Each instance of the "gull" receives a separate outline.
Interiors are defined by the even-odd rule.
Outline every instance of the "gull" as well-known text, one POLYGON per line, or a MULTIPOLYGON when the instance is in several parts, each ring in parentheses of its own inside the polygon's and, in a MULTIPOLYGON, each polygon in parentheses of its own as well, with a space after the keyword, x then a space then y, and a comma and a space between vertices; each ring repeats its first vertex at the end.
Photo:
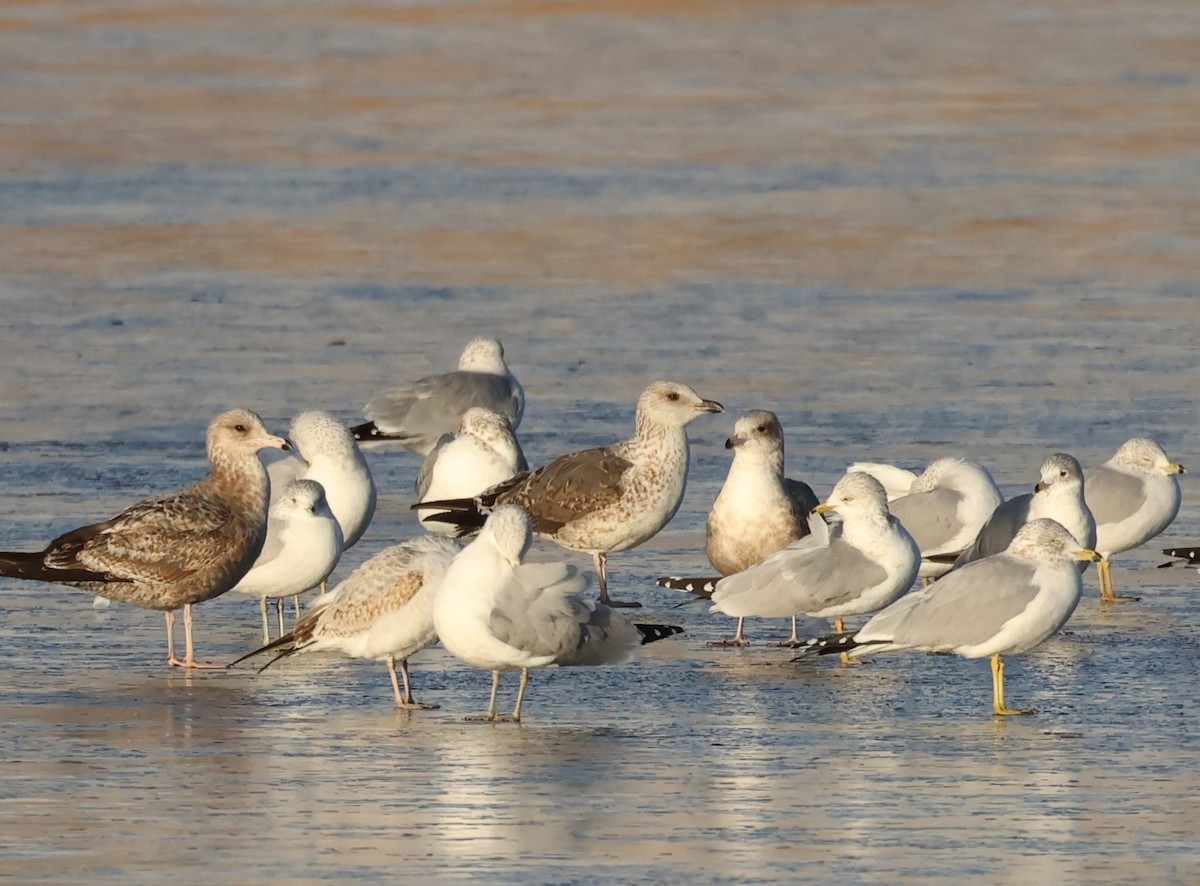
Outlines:
POLYGON ((1081 597, 1082 583, 1076 560, 1096 560, 1100 556, 1092 549, 1083 549, 1065 528, 1053 520, 1040 518, 1023 525, 1005 551, 964 565, 923 589, 907 595, 874 616, 859 631, 816 639, 799 655, 841 653, 853 656, 911 649, 940 653, 952 653, 968 658, 990 657, 993 682, 993 713, 998 716, 1035 713, 1033 709, 1011 709, 1004 703, 1003 656, 1032 650, 1058 631, 1068 620, 1081 597))
POLYGON ((464 348, 456 371, 422 378, 405 387, 388 390, 367 404, 364 413, 368 421, 351 429, 358 441, 398 442, 411 450, 426 456, 444 434, 454 432, 463 413, 473 406, 485 407, 508 416, 514 429, 519 426, 524 410, 524 390, 505 363, 503 345, 493 338, 474 338, 464 348))
POLYGON ((283 631, 283 598, 296 595, 323 584, 336 566, 343 550, 342 531, 326 500, 324 488, 316 480, 298 479, 287 484, 269 510, 267 534, 261 553, 251 569, 232 590, 239 593, 259 598, 264 644, 270 642, 267 613, 267 598, 275 598, 282 635, 283 631))
POLYGON ((495 722, 519 722, 529 669, 552 666, 586 666, 619 663, 628 660, 639 646, 683 631, 679 626, 634 623, 609 607, 582 597, 586 582, 573 567, 562 563, 522 564, 532 541, 532 525, 528 514, 518 505, 501 505, 492 512, 479 534, 452 562, 434 598, 432 621, 444 647, 467 664, 493 671, 493 682, 487 713, 465 719, 495 722), (512 715, 497 715, 496 700, 502 670, 521 669, 520 687, 512 715))
POLYGON ((1162 552, 1166 555, 1177 559, 1160 564, 1157 568, 1168 568, 1178 565, 1196 566, 1200 568, 1200 543, 1192 543, 1192 544, 1167 548, 1163 548, 1162 552))
POLYGON ((451 562, 463 548, 454 540, 422 535, 385 549, 358 566, 330 595, 326 605, 312 608, 289 633, 237 660, 233 664, 267 651, 279 652, 263 669, 282 658, 301 652, 335 649, 353 658, 384 660, 388 667, 397 709, 430 709, 438 706, 415 702, 412 693, 407 659, 437 640, 433 624, 434 595, 451 562), (397 659, 405 690, 401 693, 396 673, 397 659))
POLYGON ((712 595, 713 610, 732 616, 786 616, 798 613, 835 620, 835 631, 842 632, 844 616, 873 612, 887 606, 908 591, 916 577, 921 559, 916 543, 899 521, 889 514, 885 490, 875 478, 860 471, 844 475, 834 487, 828 499, 814 509, 819 514, 835 509, 842 518, 841 523, 804 537, 744 571, 722 578, 712 595))
POLYGON ((640 603, 615 601, 608 595, 606 571, 607 554, 633 548, 657 534, 673 517, 682 501, 689 467, 689 446, 685 426, 700 414, 724 412, 720 403, 702 398, 686 384, 656 380, 644 390, 637 403, 634 437, 612 445, 569 453, 526 475, 519 475, 471 499, 425 501, 420 506, 448 510, 435 518, 456 525, 462 534, 481 527, 487 514, 497 505, 516 502, 529 512, 535 533, 564 547, 590 553, 599 582, 599 601, 605 605, 639 607, 640 603))
POLYGON ((1132 438, 1124 443, 1107 462, 1086 472, 1084 490, 1087 503, 1095 519, 1097 536, 1095 549, 1102 555, 1097 567, 1102 601, 1107 602, 1130 598, 1114 595, 1109 559, 1114 555, 1137 547, 1163 532, 1179 513, 1181 493, 1177 475, 1186 472, 1182 465, 1170 461, 1160 444, 1149 438, 1132 438))
POLYGON ((265 542, 268 513, 268 475, 256 454, 261 448, 290 448, 286 440, 268 433, 256 413, 237 408, 217 416, 208 426, 205 443, 212 474, 172 495, 142 500, 109 520, 75 529, 53 540, 42 552, 0 552, 0 575, 72 585, 115 600, 165 612, 169 665, 191 668, 211 666, 196 661, 194 656, 191 605, 216 597, 232 589, 254 564, 265 542), (183 607, 186 658, 176 659, 174 642, 174 611, 183 607))
MULTIPOLYGON (((983 526, 975 540, 954 562, 953 569, 1005 550, 1021 526, 1035 519, 1050 518, 1062 525, 1083 548, 1090 549, 1096 545, 1096 523, 1085 501, 1083 469, 1075 458, 1065 453, 1055 453, 1044 460, 1040 468, 1040 478, 1032 493, 1016 496, 1002 503, 983 526)), ((1086 562, 1079 564, 1086 569, 1086 562)))
MULTIPOLYGON (((721 578, 748 569, 768 556, 810 534, 809 516, 819 502, 810 485, 784 477, 784 436, 782 427, 775 413, 765 410, 751 410, 742 414, 735 423, 733 435, 726 441, 725 448, 733 451, 733 458, 725 481, 708 515, 706 526, 706 555, 719 575, 711 578, 662 577, 656 582, 660 586, 705 595, 712 592, 721 578)), ((744 636, 744 618, 739 618, 733 639, 709 644, 719 646, 745 646, 749 643, 744 636)), ((798 642, 794 615, 792 637, 782 645, 798 642)))
MULTIPOLYGON (((416 481, 416 490, 419 501, 471 497, 528 470, 528 464, 506 415, 481 407, 472 407, 463 414, 456 435, 445 435, 425 459, 416 481)), ((446 512, 418 508, 418 516, 424 528, 438 534, 453 535, 456 531, 451 523, 427 519, 432 515, 446 512)))
POLYGON ((857 462, 852 464, 846 469, 847 473, 854 472, 867 473, 879 481, 885 490, 889 502, 908 494, 918 475, 912 471, 885 463, 869 462, 857 462))
POLYGON ((989 472, 980 465, 957 458, 942 458, 931 463, 913 483, 909 493, 890 502, 891 513, 902 523, 917 543, 923 558, 919 574, 923 578, 937 577, 948 571, 952 564, 928 560, 931 555, 959 554, 974 540, 986 521, 1004 500, 989 472))

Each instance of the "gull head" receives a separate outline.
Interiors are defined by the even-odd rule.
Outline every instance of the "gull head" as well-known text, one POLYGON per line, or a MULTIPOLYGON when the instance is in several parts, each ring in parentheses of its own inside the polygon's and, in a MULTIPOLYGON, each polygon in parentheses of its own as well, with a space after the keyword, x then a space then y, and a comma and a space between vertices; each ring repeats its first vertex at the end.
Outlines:
POLYGON ((926 492, 941 488, 948 488, 965 495, 977 493, 986 489, 995 489, 995 483, 989 472, 979 464, 955 457, 935 459, 913 483, 911 493, 926 492))
POLYGON ((473 436, 494 449, 499 444, 511 444, 515 436, 509 420, 505 415, 483 407, 472 407, 462 414, 457 433, 473 436))
POLYGON ((319 482, 307 479, 296 479, 285 486, 278 499, 271 507, 272 516, 285 520, 295 515, 333 519, 333 515, 328 506, 324 488, 319 482))
POLYGON ((1076 487, 1081 487, 1084 481, 1082 468, 1080 464, 1073 456, 1063 453, 1055 453, 1045 459, 1040 468, 1040 479, 1033 489, 1036 494, 1054 487, 1061 489, 1076 487))
POLYGON ((1006 551, 1028 560, 1044 563, 1069 563, 1077 560, 1092 561, 1099 560, 1100 556, 1096 551, 1082 547, 1060 523, 1045 517, 1028 522, 1018 531, 1006 551))
POLYGON ((520 505, 506 504, 497 507, 489 516, 476 541, 492 544, 514 569, 521 564, 532 542, 532 526, 528 513, 520 505))
POLYGON ((835 485, 828 498, 814 509, 814 513, 821 514, 831 511, 836 511, 844 517, 888 514, 886 491, 876 478, 862 472, 852 472, 843 475, 835 485))
POLYGON ((209 423, 206 435, 206 447, 211 460, 218 454, 253 454, 264 448, 276 448, 286 450, 291 448, 287 441, 268 432, 257 414, 250 410, 237 408, 218 415, 209 423))
POLYGON ((1181 474, 1187 472, 1181 464, 1171 462, 1161 445, 1149 438, 1133 438, 1123 443, 1111 460, 1121 465, 1134 468, 1139 468, 1145 471, 1160 471, 1166 474, 1181 474))
POLYGON ((500 341, 494 338, 480 337, 471 340, 465 347, 459 359, 458 367, 459 371, 469 371, 503 375, 507 373, 507 368, 504 358, 504 348, 500 341))
POLYGON ((321 410, 307 410, 296 415, 289 424, 289 437, 303 458, 310 463, 318 454, 341 460, 355 451, 356 447, 352 432, 344 425, 328 413, 321 410))
POLYGON ((767 410, 749 410, 741 415, 735 422, 733 435, 726 441, 725 448, 735 451, 735 457, 743 453, 782 459, 784 443, 783 430, 776 414, 767 410))
POLYGON ((724 412, 723 406, 714 400, 702 399, 689 385, 668 381, 656 381, 647 386, 639 398, 637 406, 637 423, 640 428, 644 422, 657 426, 681 428, 701 414, 724 412))

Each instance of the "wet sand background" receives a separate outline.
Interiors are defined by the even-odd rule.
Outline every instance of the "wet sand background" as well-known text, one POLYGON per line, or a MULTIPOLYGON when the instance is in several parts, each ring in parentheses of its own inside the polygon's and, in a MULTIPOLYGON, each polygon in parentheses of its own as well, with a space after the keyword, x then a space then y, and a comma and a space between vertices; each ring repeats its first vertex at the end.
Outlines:
MULTIPOLYGON (((1178 461, 1195 463, 1200 110, 1200 6, 1173 2, 630 3, 536 2, 179 4, 10 2, 0 6, 0 302, 4 310, 0 545, 23 548, 201 474, 203 426, 217 410, 244 403, 281 430, 292 413, 317 405, 353 421, 365 400, 388 384, 448 368, 471 335, 500 335, 530 398, 522 436, 533 463, 626 433, 635 396, 649 379, 675 377, 726 403, 731 415, 697 421, 689 495, 671 527, 643 548, 611 558, 615 590, 688 627, 628 668, 537 673, 521 727, 470 727, 457 719, 486 702, 487 679, 435 648, 413 661, 417 691, 443 710, 417 716, 393 712, 383 667, 312 655, 269 671, 176 675, 161 667, 161 616, 121 606, 99 614, 79 592, 5 582, 0 635, 0 877, 15 882, 289 882, 479 876, 495 882, 896 880, 1016 882, 1189 882, 1199 875, 1196 573, 1156 570, 1152 548, 1120 557, 1116 580, 1144 600, 1102 611, 1090 586, 1067 634, 1009 665, 1009 696, 1040 715, 997 724, 988 717, 985 663, 901 655, 862 669, 789 665, 776 649, 707 650, 732 624, 651 587, 655 575, 703 568, 703 516, 723 478, 731 418, 748 407, 776 409, 788 431, 789 469, 825 493, 849 460, 878 457, 915 466, 951 452, 983 460, 1008 494, 1027 489, 1046 453, 1064 449, 1095 465, 1132 434, 1154 435, 1178 461)), ((416 529, 408 511, 416 458, 377 449, 368 455, 383 493, 375 524, 337 574, 416 529)), ((255 604, 224 598, 197 609, 200 652, 226 661, 257 644, 255 604)), ((1185 506, 1168 537, 1200 539, 1194 480, 1184 478, 1185 506)), ((782 623, 757 623, 756 641, 785 635, 782 623)))

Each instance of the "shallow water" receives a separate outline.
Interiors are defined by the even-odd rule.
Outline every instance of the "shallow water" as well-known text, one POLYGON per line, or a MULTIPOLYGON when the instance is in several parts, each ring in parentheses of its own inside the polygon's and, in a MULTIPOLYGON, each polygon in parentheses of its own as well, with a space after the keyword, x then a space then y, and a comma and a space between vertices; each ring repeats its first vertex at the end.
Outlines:
MULTIPOLYGON (((0 295, 5 317, 0 545, 23 548, 200 476, 205 422, 234 403, 257 408, 275 429, 309 406, 355 420, 364 401, 390 383, 447 368, 472 334, 497 333, 530 397, 522 435, 531 462, 626 433, 635 396, 649 379, 675 377, 726 403, 730 416, 697 420, 688 498, 666 532, 610 562, 615 591, 688 628, 628 667, 535 673, 521 727, 462 724, 486 702, 488 679, 435 648, 413 660, 417 692, 440 711, 395 713, 383 666, 313 655, 271 669, 180 675, 162 667, 162 616, 121 606, 97 613, 81 593, 6 581, 0 625, 0 877, 15 881, 234 882, 482 877, 497 882, 850 880, 1191 882, 1199 878, 1196 573, 1158 569, 1153 547, 1119 557, 1116 580, 1143 600, 1101 611, 1091 584, 1066 634, 1008 664, 1008 696, 1038 716, 993 722, 986 663, 912 654, 845 671, 765 647, 787 633, 782 622, 751 623, 752 649, 709 650, 733 625, 652 586, 655 575, 703 569, 702 522, 728 463, 722 444, 738 411, 773 408, 788 431, 789 469, 825 493, 849 460, 876 457, 915 466, 954 452, 984 461, 1008 494, 1027 489, 1044 454, 1063 449, 1094 465, 1132 434, 1151 434, 1185 465, 1196 459, 1200 82, 1194 66, 1200 7, 1168 2, 796 3, 316 3, 9 3, 0 14, 0 295)), ((368 456, 383 494, 375 523, 337 575, 410 532, 414 456, 375 449, 368 456)), ((199 653, 226 662, 257 645, 255 604, 222 599, 197 608, 199 653)), ((1184 477, 1184 507, 1168 538, 1200 538, 1193 479, 1184 477)))

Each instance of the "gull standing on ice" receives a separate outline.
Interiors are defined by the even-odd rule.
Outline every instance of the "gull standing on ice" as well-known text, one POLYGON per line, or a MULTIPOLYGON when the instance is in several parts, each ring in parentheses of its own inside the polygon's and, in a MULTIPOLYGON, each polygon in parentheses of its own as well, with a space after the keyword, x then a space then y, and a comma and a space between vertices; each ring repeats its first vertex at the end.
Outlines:
MULTIPOLYGON (((1096 544, 1096 523, 1085 501, 1083 469, 1075 458, 1065 453, 1055 453, 1044 460, 1040 469, 1040 479, 1033 492, 1013 497, 999 506, 985 524, 972 544, 954 562, 954 570, 968 563, 1002 552, 1006 549, 1021 526, 1035 519, 1051 518, 1066 528, 1084 549, 1093 549, 1096 544)), ((1087 562, 1082 562, 1081 567, 1086 568, 1087 562)))
POLYGON ((1095 548, 1101 556, 1097 569, 1100 582, 1101 599, 1106 602, 1129 598, 1114 594, 1110 568, 1110 556, 1138 547, 1163 532, 1175 518, 1180 508, 1181 492, 1177 475, 1186 472, 1182 465, 1170 461, 1162 448, 1156 441, 1146 438, 1133 438, 1124 443, 1107 462, 1086 472, 1084 491, 1087 503, 1095 519, 1097 538, 1095 548))
POLYGON ((869 462, 857 462, 852 464, 846 469, 846 473, 857 472, 866 473, 878 480, 885 490, 889 502, 901 497, 908 495, 918 475, 912 471, 885 463, 869 462))
POLYGON ((639 646, 682 632, 678 626, 633 623, 609 607, 582 597, 586 582, 573 566, 560 563, 522 564, 532 540, 530 516, 518 505, 501 505, 494 510, 475 540, 454 559, 434 597, 433 620, 439 639, 450 652, 468 664, 493 671, 492 689, 487 714, 465 718, 501 722, 519 722, 529 669, 552 666, 583 666, 619 663, 628 660, 639 646), (496 714, 496 698, 502 670, 521 669, 520 688, 511 716, 496 714))
POLYGON ((264 652, 278 650, 278 655, 262 669, 285 657, 302 652, 336 649, 353 658, 384 660, 387 664, 398 709, 430 709, 438 706, 417 703, 412 696, 407 659, 436 641, 433 623, 434 595, 452 560, 463 548, 453 540, 423 535, 388 548, 368 559, 335 588, 327 605, 317 607, 301 618, 291 632, 234 662, 234 664, 264 652), (401 693, 395 669, 398 659, 405 690, 401 693))
POLYGON ((259 556, 251 569, 232 590, 246 595, 259 597, 264 644, 270 642, 267 612, 267 598, 273 598, 276 603, 281 636, 283 632, 283 599, 323 585, 336 566, 343 550, 342 531, 326 500, 324 488, 315 480, 299 479, 289 483, 270 507, 266 540, 259 556))
POLYGON ((454 433, 465 410, 476 405, 507 415, 514 430, 520 425, 524 410, 524 390, 505 363, 503 345, 493 338, 476 338, 469 342, 463 351, 456 371, 422 378, 405 387, 388 390, 366 405, 364 413, 368 421, 351 429, 356 440, 363 441, 398 442, 411 450, 426 456, 444 434, 454 433))
POLYGON ((844 475, 834 487, 827 501, 814 509, 818 514, 835 509, 842 517, 841 523, 810 534, 746 570, 722 579, 712 594, 713 610, 732 616, 786 616, 801 613, 816 617, 835 619, 835 631, 842 632, 844 616, 874 612, 894 602, 910 589, 918 572, 921 557, 916 544, 900 522, 889 514, 885 490, 873 476, 857 472, 844 475))
MULTIPOLYGON (((711 594, 722 577, 743 571, 760 562, 766 557, 810 534, 810 515, 819 502, 810 485, 784 477, 784 433, 777 416, 768 410, 750 410, 739 417, 725 446, 734 453, 727 477, 708 515, 706 526, 706 555, 719 575, 711 578, 661 577, 657 582, 659 586, 705 595, 711 594)), ((739 618, 733 639, 708 644, 718 646, 749 646, 744 636, 744 618, 739 618)), ((782 645, 798 643, 796 619, 793 614, 792 637, 782 645)))
POLYGON ((1041 518, 1024 525, 1003 553, 972 562, 950 573, 924 589, 909 594, 877 614, 856 632, 837 634, 812 641, 797 658, 813 653, 858 655, 912 649, 955 654, 968 658, 990 657, 993 682, 993 713, 998 716, 1035 713, 1033 709, 1008 709, 1003 695, 1003 656, 1032 650, 1057 632, 1069 618, 1081 597, 1082 583, 1076 560, 1098 560, 1097 552, 1082 548, 1069 532, 1053 520, 1041 518))
MULTIPOLYGON (((529 469, 525 457, 508 419, 504 414, 480 407, 473 407, 464 413, 456 435, 445 435, 425 459, 417 478, 416 489, 419 501, 472 497, 529 469)), ((418 517, 424 529, 438 534, 453 535, 456 531, 452 524, 427 518, 442 511, 418 508, 418 517)))
POLYGON ((286 440, 268 433, 256 413, 239 408, 219 415, 207 426, 206 443, 211 475, 171 495, 143 500, 109 520, 73 530, 53 540, 42 552, 0 552, 0 575, 72 585, 132 605, 165 612, 169 665, 192 668, 209 666, 194 660, 191 606, 227 592, 249 571, 261 551, 266 535, 268 512, 268 475, 256 453, 263 448, 290 449, 286 440), (185 659, 176 659, 174 644, 174 610, 184 608, 185 659))
POLYGON ((471 499, 430 501, 420 505, 449 511, 436 519, 455 524, 463 534, 482 526, 487 514, 497 505, 515 503, 526 509, 532 520, 534 532, 567 548, 591 553, 599 583, 600 601, 604 605, 638 607, 640 603, 615 601, 608 595, 606 571, 607 554, 633 548, 657 534, 673 517, 682 501, 689 467, 689 446, 685 426, 700 414, 724 412, 720 403, 702 398, 689 386, 671 381, 655 381, 642 392, 637 405, 634 437, 613 445, 567 453, 528 475, 520 475, 471 499))

